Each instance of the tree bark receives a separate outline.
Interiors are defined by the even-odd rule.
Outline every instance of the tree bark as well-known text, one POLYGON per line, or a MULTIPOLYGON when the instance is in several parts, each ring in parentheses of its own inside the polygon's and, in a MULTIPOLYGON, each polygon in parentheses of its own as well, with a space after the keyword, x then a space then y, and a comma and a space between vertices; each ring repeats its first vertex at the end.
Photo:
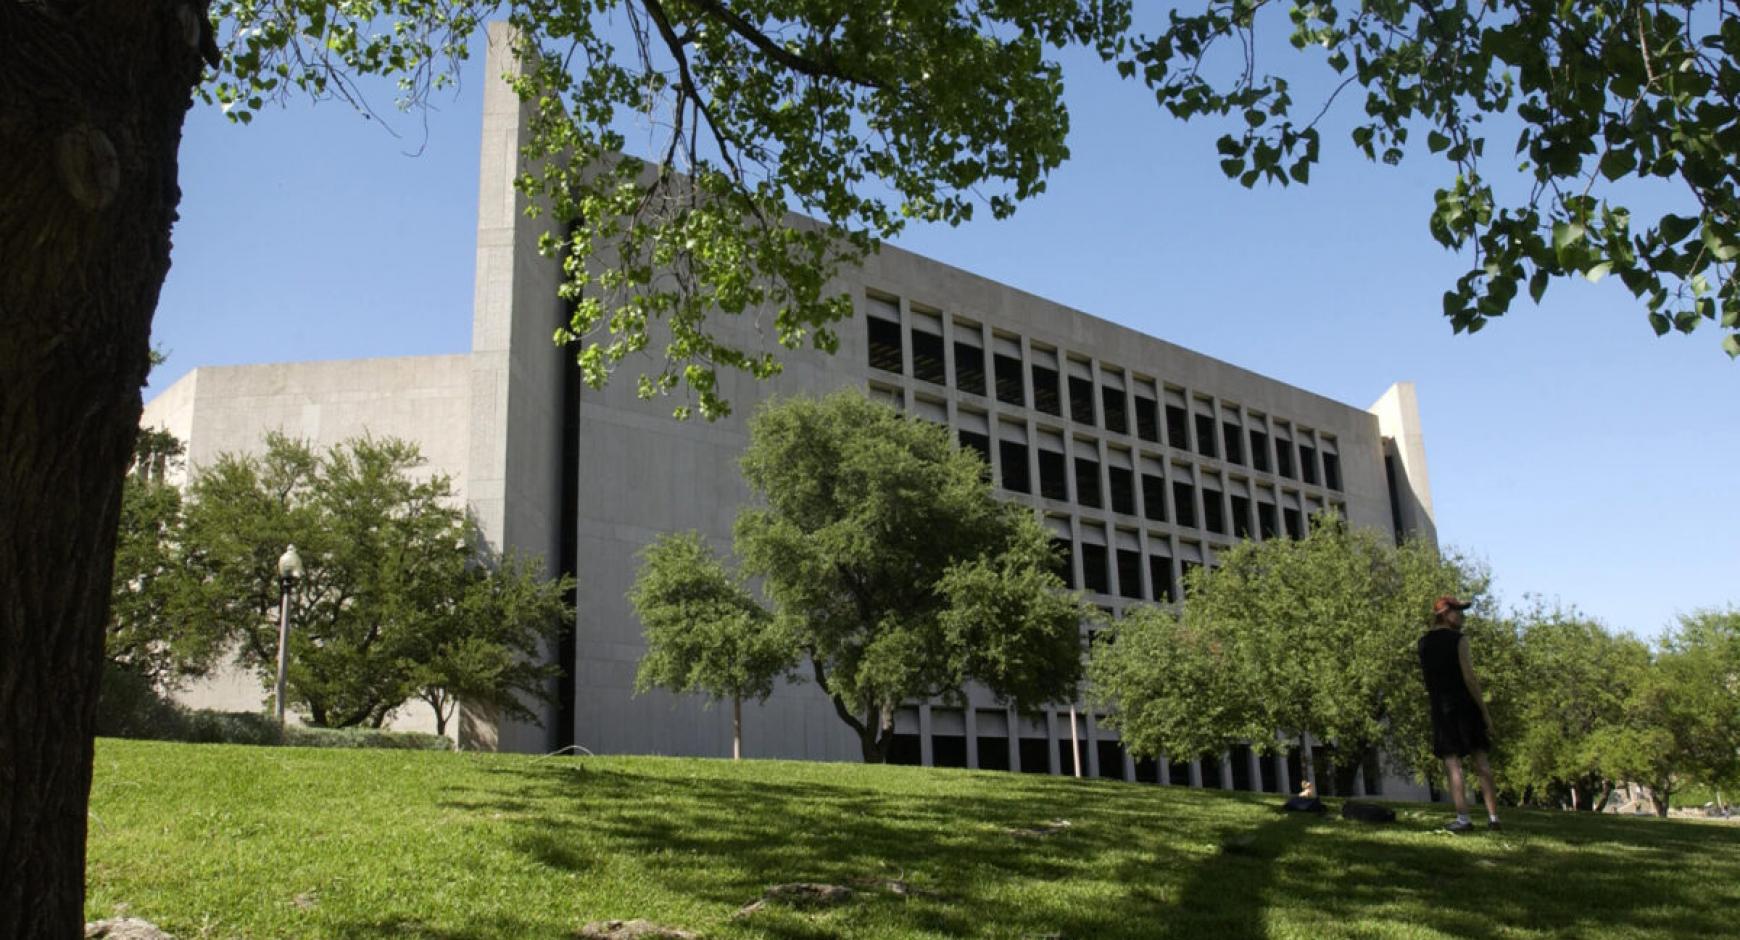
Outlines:
POLYGON ((177 153, 183 121, 204 57, 214 52, 204 0, 0 0, 0 533, 0 938, 75 938, 83 935, 85 845, 95 718, 122 480, 130 459, 147 371, 150 324, 169 263, 170 233, 178 204, 177 153))

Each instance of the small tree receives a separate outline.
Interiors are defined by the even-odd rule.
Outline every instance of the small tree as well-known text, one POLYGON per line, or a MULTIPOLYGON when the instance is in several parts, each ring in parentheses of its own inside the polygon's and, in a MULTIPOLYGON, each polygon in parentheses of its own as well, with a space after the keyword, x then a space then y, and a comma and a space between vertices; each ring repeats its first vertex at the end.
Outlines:
POLYGON ((1318 516, 1305 540, 1245 541, 1221 554, 1219 567, 1193 572, 1180 614, 1149 613, 1117 621, 1095 653, 1094 697, 1110 709, 1109 720, 1136 754, 1196 754, 1246 740, 1258 751, 1274 749, 1277 732, 1335 743, 1339 770, 1349 777, 1379 743, 1390 742, 1408 766, 1427 770, 1432 760, 1424 751, 1425 702, 1414 650, 1430 601, 1436 594, 1476 592, 1479 581, 1462 563, 1416 541, 1397 547, 1374 531, 1351 528, 1332 513, 1318 516))
POLYGON ((644 626, 648 648, 639 665, 636 678, 636 693, 659 687, 677 693, 700 693, 732 704, 733 760, 742 758, 742 704, 745 699, 765 702, 779 679, 791 677, 799 657, 790 635, 724 566, 696 532, 664 536, 642 552, 643 563, 629 597, 644 626))
POLYGON ((438 593, 429 600, 424 626, 406 643, 406 685, 413 695, 430 706, 436 718, 436 733, 443 735, 459 703, 487 707, 502 715, 531 723, 538 719, 525 702, 550 700, 550 682, 561 673, 561 666, 549 661, 544 646, 553 639, 561 627, 574 621, 574 612, 565 599, 573 588, 573 578, 546 579, 540 564, 513 556, 497 559, 479 547, 473 554, 446 556, 449 568, 460 562, 464 569, 447 573, 425 584, 438 593))
POLYGON ((184 531, 187 576, 201 615, 240 639, 241 658, 271 680, 277 653, 278 556, 287 542, 297 544, 307 570, 294 589, 287 699, 318 726, 379 726, 413 695, 431 702, 443 731, 457 699, 493 704, 530 719, 518 696, 539 697, 550 670, 528 662, 539 641, 569 613, 561 598, 568 582, 541 582, 531 564, 479 555, 475 529, 457 506, 447 476, 418 477, 422 459, 415 445, 395 439, 354 439, 318 454, 305 443, 272 433, 260 457, 225 455, 193 480, 184 531))
POLYGON ((976 454, 962 451, 945 428, 911 419, 854 391, 841 391, 820 400, 797 398, 766 406, 751 420, 751 442, 742 464, 745 478, 764 505, 739 512, 734 543, 745 574, 762 578, 765 592, 840 717, 858 736, 866 762, 884 762, 894 734, 894 712, 903 702, 935 698, 962 699, 967 683, 979 683, 1001 699, 1031 706, 1073 698, 1081 675, 1080 627, 1095 613, 1053 574, 1048 537, 1030 510, 996 501, 976 454))

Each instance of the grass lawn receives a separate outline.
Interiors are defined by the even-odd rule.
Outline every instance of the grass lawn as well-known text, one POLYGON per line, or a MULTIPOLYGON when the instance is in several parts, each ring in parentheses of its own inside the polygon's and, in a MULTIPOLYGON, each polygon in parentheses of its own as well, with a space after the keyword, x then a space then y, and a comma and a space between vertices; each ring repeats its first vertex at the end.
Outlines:
POLYGON ((1724 937, 1740 934, 1740 829, 1718 823, 1510 811, 1504 833, 1454 836, 1436 830, 1447 817, 1441 807, 1399 806, 1401 821, 1387 826, 1279 814, 1273 797, 1000 773, 801 763, 639 758, 555 758, 422 752, 277 749, 99 740, 90 834, 88 915, 94 919, 125 910, 186 938, 564 938, 592 919, 641 917, 714 937, 1277 938, 1724 937), (832 882, 861 888, 846 906, 806 911, 773 905, 738 920, 731 915, 773 883, 832 882), (1039 838, 1010 833, 1054 820, 1071 824, 1039 838), (904 897, 881 887, 894 878, 916 889, 904 897))

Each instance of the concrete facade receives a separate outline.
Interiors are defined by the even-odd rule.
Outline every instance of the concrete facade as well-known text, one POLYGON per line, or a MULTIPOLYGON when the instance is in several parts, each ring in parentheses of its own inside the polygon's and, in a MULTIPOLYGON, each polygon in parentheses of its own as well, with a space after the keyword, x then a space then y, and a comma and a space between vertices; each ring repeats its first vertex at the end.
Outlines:
MULTIPOLYGON (((631 693, 644 640, 626 599, 641 549, 663 533, 693 529, 728 550, 732 520, 749 495, 737 471, 750 413, 769 398, 858 387, 984 446, 1001 496, 1031 505, 1071 551, 1074 581, 1114 615, 1132 604, 1163 601, 1190 565, 1209 564, 1239 537, 1279 537, 1304 530, 1312 513, 1333 507, 1354 524, 1432 537, 1435 532, 1418 414, 1411 385, 1397 385, 1369 410, 1343 404, 909 252, 887 247, 835 282, 855 305, 836 355, 788 351, 783 374, 760 384, 735 373, 719 377, 735 415, 714 423, 672 421, 670 400, 639 400, 630 371, 660 364, 630 360, 606 389, 580 388, 568 354, 549 340, 563 313, 555 293, 560 269, 536 251, 540 228, 513 187, 525 112, 504 84, 491 82, 485 92, 473 346, 468 356, 196 371, 151 402, 145 417, 189 440, 193 465, 277 426, 327 443, 362 430, 416 438, 434 466, 451 473, 493 545, 542 557, 553 571, 571 565, 578 578, 578 626, 571 651, 557 656, 572 675, 571 690, 538 727, 497 727, 484 716, 471 716, 475 743, 534 752, 573 743, 598 753, 729 754, 730 714, 691 697, 631 693), (342 402, 307 390, 315 379, 350 382, 358 394, 342 402), (421 405, 400 403, 397 383, 415 380, 421 405)), ((1084 774, 1202 785, 1287 787, 1298 772, 1241 751, 1216 761, 1132 762, 1093 714, 1063 709, 1022 717, 975 692, 965 709, 914 703, 896 716, 908 760, 1053 773, 1072 772, 1071 725, 1076 726, 1084 774)), ((855 761, 858 742, 813 684, 779 688, 764 706, 745 706, 745 756, 855 761)), ((751 316, 719 316, 714 326, 732 340, 757 348, 773 345, 751 316)), ((490 75, 502 72, 506 35, 492 30, 490 75)))

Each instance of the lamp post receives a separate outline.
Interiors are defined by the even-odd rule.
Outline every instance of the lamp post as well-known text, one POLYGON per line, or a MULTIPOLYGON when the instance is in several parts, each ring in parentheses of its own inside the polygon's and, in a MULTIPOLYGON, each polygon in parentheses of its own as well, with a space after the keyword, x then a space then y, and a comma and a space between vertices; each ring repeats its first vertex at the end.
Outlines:
POLYGON ((277 662, 276 701, 276 716, 281 732, 285 724, 285 699, 292 587, 304 574, 303 562, 292 543, 278 560, 278 571, 281 589, 277 662))

